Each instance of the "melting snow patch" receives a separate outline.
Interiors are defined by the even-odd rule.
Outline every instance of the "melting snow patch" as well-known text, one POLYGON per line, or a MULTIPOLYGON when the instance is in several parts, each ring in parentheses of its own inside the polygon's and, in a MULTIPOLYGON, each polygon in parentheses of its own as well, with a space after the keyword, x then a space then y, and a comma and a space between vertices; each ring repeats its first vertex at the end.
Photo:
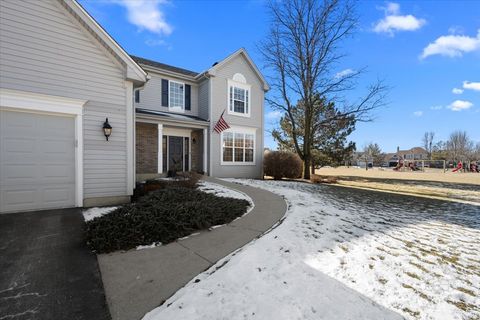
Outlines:
POLYGON ((140 245, 136 247, 136 250, 141 250, 145 249, 154 248, 158 246, 160 246, 163 244, 160 242, 155 242, 149 245, 140 245))
POLYGON ((94 207, 82 211, 83 215, 85 221, 89 221, 94 219, 95 218, 102 216, 111 212, 118 208, 119 207, 94 207))
POLYGON ((215 194, 216 196, 247 200, 251 204, 244 215, 249 213, 253 209, 254 205, 252 200, 249 196, 242 192, 228 188, 222 185, 210 182, 204 181, 200 181, 198 184, 198 190, 208 193, 215 194))

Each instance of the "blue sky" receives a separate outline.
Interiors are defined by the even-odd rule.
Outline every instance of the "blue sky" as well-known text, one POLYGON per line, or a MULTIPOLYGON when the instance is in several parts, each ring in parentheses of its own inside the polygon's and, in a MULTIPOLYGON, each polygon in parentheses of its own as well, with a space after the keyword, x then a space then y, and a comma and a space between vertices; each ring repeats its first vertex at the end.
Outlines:
MULTIPOLYGON (((396 145, 403 149, 421 144, 421 137, 425 131, 435 131, 437 140, 446 140, 451 132, 458 129, 467 131, 473 140, 480 142, 480 1, 401 1, 397 2, 363 1, 358 4, 360 19, 359 29, 355 36, 345 42, 344 51, 349 55, 338 67, 338 72, 367 68, 368 72, 361 77, 358 90, 349 94, 348 99, 354 99, 362 94, 362 89, 380 77, 391 87, 388 98, 388 106, 375 112, 375 121, 367 123, 360 123, 350 138, 357 143, 357 149, 369 142, 378 142, 385 152, 396 150, 396 145)), ((269 20, 263 1, 241 1, 79 0, 84 7, 129 53, 196 71, 202 71, 241 47, 245 47, 260 69, 264 70, 257 44, 267 33, 269 20)), ((278 113, 266 107, 265 145, 274 148, 275 144, 268 131, 278 124, 278 113)))

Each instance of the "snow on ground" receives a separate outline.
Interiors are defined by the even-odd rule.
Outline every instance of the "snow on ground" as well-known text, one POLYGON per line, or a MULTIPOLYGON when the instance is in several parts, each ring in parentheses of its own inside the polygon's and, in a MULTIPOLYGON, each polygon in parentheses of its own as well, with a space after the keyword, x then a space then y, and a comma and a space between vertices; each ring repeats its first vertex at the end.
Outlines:
POLYGON ((91 208, 84 210, 83 211, 84 220, 87 221, 93 220, 94 218, 102 216, 109 213, 118 208, 119 207, 95 207, 91 208))
POLYGON ((289 203, 289 209, 283 223, 266 235, 233 254, 198 276, 161 306, 145 316, 145 320, 180 319, 391 319, 399 315, 409 319, 476 319, 480 317, 480 207, 463 204, 338 187, 292 182, 237 180, 236 181, 267 189, 285 196, 289 203))
MULTIPOLYGON (((204 181, 200 181, 198 184, 198 190, 200 190, 207 193, 211 193, 217 196, 222 197, 227 197, 231 198, 247 200, 250 204, 246 212, 243 216, 249 213, 254 207, 253 201, 249 196, 242 192, 228 188, 222 185, 210 182, 204 181)), ((219 226, 214 226, 209 229, 215 229, 224 225, 217 225, 219 226)), ((239 217, 234 220, 241 218, 239 217)))
POLYGON ((210 182, 204 181, 200 181, 198 184, 198 190, 200 190, 207 193, 212 193, 218 196, 223 197, 228 197, 238 199, 243 199, 249 201, 252 205, 252 200, 249 196, 244 193, 226 187, 222 185, 210 182))

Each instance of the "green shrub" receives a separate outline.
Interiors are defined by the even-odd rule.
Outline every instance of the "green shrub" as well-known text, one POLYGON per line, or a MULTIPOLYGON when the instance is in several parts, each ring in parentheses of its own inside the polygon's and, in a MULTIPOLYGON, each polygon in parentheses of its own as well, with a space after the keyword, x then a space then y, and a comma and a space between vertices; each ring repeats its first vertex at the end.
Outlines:
POLYGON ((196 189, 198 185, 198 181, 200 180, 200 175, 194 172, 186 172, 184 173, 180 173, 176 175, 175 179, 151 179, 146 181, 142 183, 137 183, 134 193, 132 197, 132 202, 136 202, 140 198, 144 196, 148 193, 152 191, 168 188, 180 188, 178 187, 196 189))
POLYGON ((220 197, 197 190, 186 188, 175 188, 171 187, 150 192, 136 202, 122 207, 110 213, 86 222, 86 233, 87 243, 89 247, 99 253, 103 253, 134 248, 139 245, 146 245, 158 242, 165 244, 188 235, 197 230, 205 229, 215 225, 225 224, 244 214, 249 206, 249 202, 245 200, 220 197))
POLYGON ((272 176, 276 180, 283 178, 300 178, 302 174, 303 163, 297 154, 291 152, 283 151, 272 151, 265 154, 264 159, 264 171, 266 176, 272 176))

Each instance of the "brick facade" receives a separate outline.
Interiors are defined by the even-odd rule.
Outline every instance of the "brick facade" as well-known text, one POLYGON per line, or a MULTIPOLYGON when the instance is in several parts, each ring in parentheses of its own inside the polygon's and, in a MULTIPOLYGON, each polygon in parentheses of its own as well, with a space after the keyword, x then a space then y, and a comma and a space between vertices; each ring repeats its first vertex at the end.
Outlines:
POLYGON ((158 126, 155 124, 142 123, 138 122, 136 124, 136 173, 140 174, 157 173, 158 169, 157 165, 158 151, 158 126))

